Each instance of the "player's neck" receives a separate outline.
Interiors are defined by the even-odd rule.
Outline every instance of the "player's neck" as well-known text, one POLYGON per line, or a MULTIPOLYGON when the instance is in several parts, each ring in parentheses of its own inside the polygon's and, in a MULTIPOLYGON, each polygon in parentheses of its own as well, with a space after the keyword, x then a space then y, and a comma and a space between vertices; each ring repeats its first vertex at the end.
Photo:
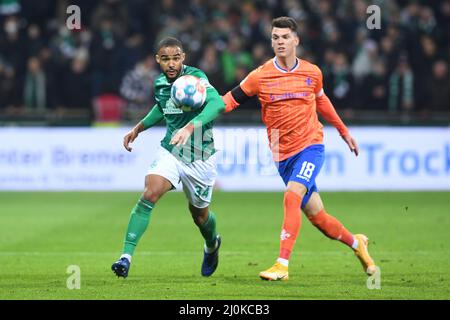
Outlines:
POLYGON ((296 65, 297 61, 297 57, 294 55, 287 57, 278 57, 277 55, 276 60, 277 64, 282 68, 288 70, 290 70, 296 65))

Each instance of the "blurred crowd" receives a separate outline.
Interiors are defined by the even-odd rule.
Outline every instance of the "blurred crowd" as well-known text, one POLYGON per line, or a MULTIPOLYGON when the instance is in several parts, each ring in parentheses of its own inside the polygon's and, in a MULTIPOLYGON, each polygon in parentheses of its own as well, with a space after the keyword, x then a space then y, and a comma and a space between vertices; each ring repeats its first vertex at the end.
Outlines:
MULTIPOLYGON (((0 0, 0 120, 32 119, 61 120, 80 117, 89 123, 107 121, 134 121, 146 113, 153 104, 152 80, 160 73, 154 60, 155 46, 166 35, 178 37, 184 44, 187 55, 187 64, 201 68, 221 94, 237 85, 247 73, 273 56, 270 44, 271 18, 283 15, 291 16, 298 22, 301 45, 298 51, 299 56, 320 66, 324 76, 324 89, 338 110, 347 117, 373 112, 388 115, 410 114, 426 119, 434 114, 443 117, 450 115, 450 1, 364 0, 256 0, 252 1, 176 0, 148 1, 143 0, 0 0), (81 30, 69 30, 65 23, 70 14, 66 12, 68 5, 78 5, 81 10, 81 30), (367 26, 367 7, 373 4, 381 9, 381 28, 370 30, 367 26)), ((257 113, 258 104, 253 100, 246 108, 257 113)))

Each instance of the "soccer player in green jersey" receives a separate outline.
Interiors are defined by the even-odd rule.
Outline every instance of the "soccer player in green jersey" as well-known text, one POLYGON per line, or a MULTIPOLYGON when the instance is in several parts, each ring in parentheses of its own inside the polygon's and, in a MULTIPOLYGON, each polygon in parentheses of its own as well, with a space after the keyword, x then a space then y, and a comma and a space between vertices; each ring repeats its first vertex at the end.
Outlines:
POLYGON ((157 155, 157 159, 151 164, 145 179, 145 188, 141 197, 138 202, 132 210, 124 242, 123 255, 112 265, 112 269, 118 277, 127 277, 134 251, 139 240, 147 229, 152 211, 160 198, 167 192, 173 189, 181 181, 184 192, 187 197, 189 210, 205 241, 203 261, 201 271, 202 276, 211 276, 218 266, 218 251, 221 243, 221 239, 216 230, 216 216, 209 208, 213 187, 217 173, 216 168, 216 158, 212 133, 212 121, 223 112, 225 107, 220 95, 210 84, 204 72, 196 68, 184 65, 185 54, 181 42, 175 38, 167 37, 160 42, 157 49, 156 60, 162 71, 154 84, 154 88, 156 103, 148 114, 129 132, 125 135, 123 144, 126 150, 131 151, 130 145, 138 136, 143 131, 155 125, 164 119, 166 123, 167 131, 157 155), (201 109, 187 112, 175 106, 171 98, 171 88, 174 81, 182 75, 192 75, 198 77, 205 86, 207 95, 206 100, 201 109))

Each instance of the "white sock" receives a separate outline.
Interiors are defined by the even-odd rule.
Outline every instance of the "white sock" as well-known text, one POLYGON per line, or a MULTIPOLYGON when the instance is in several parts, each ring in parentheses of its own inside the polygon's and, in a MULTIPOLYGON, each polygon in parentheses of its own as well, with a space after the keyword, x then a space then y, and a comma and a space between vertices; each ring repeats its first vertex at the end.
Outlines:
POLYGON ((352 248, 355 250, 358 248, 359 242, 354 236, 354 242, 353 240, 352 248))
POLYGON ((288 267, 289 261, 289 260, 282 258, 278 258, 277 261, 278 262, 284 266, 288 267))
POLYGON ((121 258, 125 258, 131 263, 132 256, 128 254, 123 254, 120 256, 120 260, 121 258))

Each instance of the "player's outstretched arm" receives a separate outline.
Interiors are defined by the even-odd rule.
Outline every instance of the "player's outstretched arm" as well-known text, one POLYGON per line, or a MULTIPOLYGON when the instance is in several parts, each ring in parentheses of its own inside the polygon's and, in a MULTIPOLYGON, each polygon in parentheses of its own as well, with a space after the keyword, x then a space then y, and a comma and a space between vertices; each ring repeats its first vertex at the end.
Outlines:
POLYGON ((141 131, 143 131, 143 126, 141 122, 139 122, 135 127, 124 136, 123 143, 125 149, 130 152, 132 151, 132 148, 128 145, 131 143, 135 140, 141 131))
POLYGON ((349 147, 351 152, 355 153, 357 157, 359 153, 359 148, 357 144, 355 139, 351 136, 348 129, 343 122, 337 113, 334 107, 328 97, 322 91, 321 95, 316 97, 316 105, 318 113, 322 116, 325 120, 336 128, 343 139, 349 147))
POLYGON ((342 136, 343 140, 346 142, 349 147, 351 152, 353 152, 357 157, 359 154, 359 148, 357 143, 355 139, 349 134, 342 136))
POLYGON ((250 97, 246 95, 242 88, 238 85, 230 91, 227 92, 222 98, 225 104, 225 113, 231 112, 231 111, 235 109, 241 104, 249 99, 250 99, 250 97))
POLYGON ((163 114, 156 104, 147 115, 130 131, 125 135, 123 142, 125 149, 131 153, 132 149, 129 145, 136 139, 140 132, 144 131, 149 128, 160 122, 164 118, 163 114))

